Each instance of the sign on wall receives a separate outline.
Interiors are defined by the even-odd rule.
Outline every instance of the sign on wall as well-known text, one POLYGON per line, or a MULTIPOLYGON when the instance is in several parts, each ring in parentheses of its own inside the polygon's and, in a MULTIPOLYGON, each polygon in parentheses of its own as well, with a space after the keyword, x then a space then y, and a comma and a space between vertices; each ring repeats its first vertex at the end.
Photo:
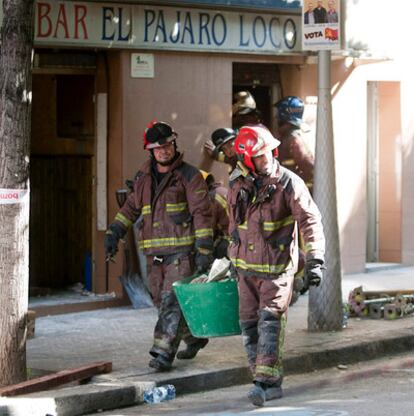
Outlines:
POLYGON ((304 0, 302 15, 302 50, 330 50, 339 49, 341 44, 340 39, 340 0, 304 0))
POLYGON ((35 18, 35 45, 56 46, 78 46, 108 48, 150 49, 223 52, 273 54, 280 54, 300 51, 299 37, 300 15, 296 14, 248 13, 207 9, 181 8, 163 6, 76 2, 57 2, 50 0, 36 1, 35 18))
POLYGON ((131 78, 154 78, 154 54, 132 53, 131 56, 131 78))
MULTIPOLYGON (((211 6, 211 5, 223 7, 251 8, 258 9, 299 9, 301 6, 301 0, 233 0, 175 0, 175 4, 180 4, 185 3, 190 4, 194 4, 196 3, 211 6)), ((147 0, 146 3, 168 3, 168 0, 147 0)))

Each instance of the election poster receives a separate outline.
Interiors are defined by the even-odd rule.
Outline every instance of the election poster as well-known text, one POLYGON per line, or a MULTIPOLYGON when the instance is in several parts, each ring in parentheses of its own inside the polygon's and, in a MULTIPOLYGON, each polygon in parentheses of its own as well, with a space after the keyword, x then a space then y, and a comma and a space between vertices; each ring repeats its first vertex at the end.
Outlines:
POLYGON ((311 51, 340 49, 341 45, 340 32, 340 0, 303 0, 302 17, 302 49, 311 51))

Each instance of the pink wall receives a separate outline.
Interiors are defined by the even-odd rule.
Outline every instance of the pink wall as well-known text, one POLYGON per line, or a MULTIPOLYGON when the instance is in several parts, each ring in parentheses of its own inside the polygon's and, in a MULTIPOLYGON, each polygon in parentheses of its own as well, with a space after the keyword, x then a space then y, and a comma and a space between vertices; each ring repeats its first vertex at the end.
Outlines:
POLYGON ((401 124, 400 101, 400 82, 379 82, 379 167, 379 260, 382 262, 401 262, 401 124))
POLYGON ((230 60, 219 56, 210 55, 159 53, 154 54, 155 75, 153 79, 130 78, 130 53, 122 52, 123 103, 124 167, 123 175, 130 178, 142 163, 148 159, 148 153, 142 149, 142 134, 149 121, 156 119, 170 123, 179 135, 177 143, 180 150, 184 151, 186 160, 196 166, 212 172, 223 179, 227 177, 225 166, 211 161, 203 152, 203 144, 216 128, 231 126, 231 116, 232 66, 230 60))

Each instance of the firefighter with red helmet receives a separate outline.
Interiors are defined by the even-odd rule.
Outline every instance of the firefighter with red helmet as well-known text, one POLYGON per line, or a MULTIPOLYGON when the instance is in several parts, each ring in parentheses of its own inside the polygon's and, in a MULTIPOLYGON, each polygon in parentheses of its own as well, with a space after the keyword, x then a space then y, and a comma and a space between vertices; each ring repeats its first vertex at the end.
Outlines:
POLYGON ((275 105, 277 112, 276 116, 277 120, 278 129, 275 136, 281 141, 279 148, 279 154, 278 158, 280 163, 285 167, 295 173, 303 179, 312 193, 314 168, 314 159, 313 155, 307 147, 301 136, 300 131, 303 124, 304 103, 300 98, 293 96, 287 96, 278 101, 275 105))
POLYGON ((300 227, 306 245, 306 261, 303 293, 312 285, 317 286, 321 283, 325 243, 320 213, 302 179, 279 164, 273 153, 280 143, 267 129, 260 126, 247 126, 240 129, 235 141, 235 149, 247 170, 237 169, 232 173, 228 198, 230 219, 229 232, 231 239, 229 247, 229 256, 237 272, 239 292, 239 311, 243 340, 252 374, 254 384, 247 395, 255 406, 262 406, 265 401, 279 398, 283 395, 281 387, 283 378, 282 357, 284 334, 288 307, 293 291, 294 275, 298 266, 298 227, 300 227))
POLYGON ((176 145, 177 134, 168 123, 161 122, 151 122, 144 134, 144 148, 150 151, 150 160, 143 165, 137 174, 133 190, 107 230, 105 238, 105 248, 108 259, 116 254, 119 240, 124 236, 128 228, 140 217, 139 234, 139 245, 146 255, 151 296, 158 309, 158 318, 154 332, 154 342, 150 352, 152 358, 148 365, 158 371, 166 371, 170 370, 181 339, 185 336, 186 349, 178 353, 177 358, 193 358, 201 348, 205 346, 208 340, 195 338, 190 335, 172 287, 174 282, 194 274, 195 270, 202 272, 207 270, 212 261, 213 245, 212 212, 206 183, 198 169, 185 162, 176 145))

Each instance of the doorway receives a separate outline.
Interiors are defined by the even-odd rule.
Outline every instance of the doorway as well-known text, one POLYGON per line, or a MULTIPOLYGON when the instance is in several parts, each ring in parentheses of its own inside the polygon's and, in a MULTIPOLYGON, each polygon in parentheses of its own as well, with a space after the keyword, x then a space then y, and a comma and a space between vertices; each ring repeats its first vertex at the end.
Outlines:
POLYGON ((402 255, 401 237, 402 179, 401 175, 402 167, 400 93, 400 82, 388 82, 370 81, 367 86, 367 134, 368 138, 367 149, 367 230, 366 261, 369 265, 373 263, 390 264, 401 263, 402 255))
POLYGON ((74 286, 92 291, 93 225, 93 185, 95 126, 95 109, 94 105, 95 83, 94 70, 88 70, 68 68, 62 69, 49 69, 37 69, 33 76, 32 130, 30 175, 31 179, 30 229, 30 295, 35 296, 48 295, 62 289, 73 290, 74 286))
POLYGON ((92 244, 91 228, 92 224, 92 180, 92 165, 90 157, 64 156, 32 156, 30 172, 31 180, 30 233, 30 284, 32 288, 39 288, 58 289, 70 287, 80 283, 85 284, 89 276, 85 276, 85 267, 88 260, 91 256, 92 244))
POLYGON ((263 120, 263 124, 267 126, 271 131, 275 131, 275 111, 273 104, 279 100, 282 96, 279 68, 277 64, 241 63, 237 62, 233 64, 233 95, 240 91, 249 91, 253 96, 256 102, 257 108, 261 113, 263 120))

